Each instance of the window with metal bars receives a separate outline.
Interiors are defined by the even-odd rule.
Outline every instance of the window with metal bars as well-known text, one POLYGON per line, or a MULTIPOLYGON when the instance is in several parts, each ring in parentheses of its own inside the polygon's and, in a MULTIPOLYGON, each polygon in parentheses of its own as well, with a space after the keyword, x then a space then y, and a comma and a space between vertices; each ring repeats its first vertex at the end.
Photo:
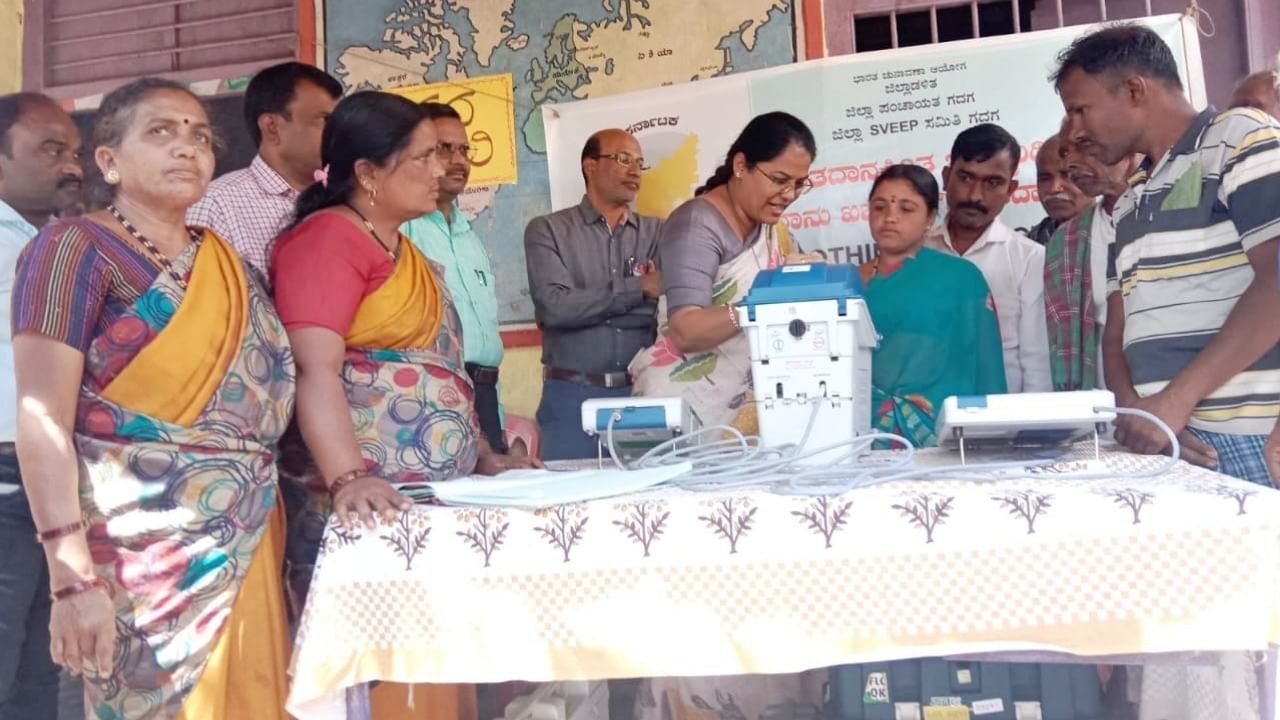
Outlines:
MULTIPOLYGON (((823 0, 826 20, 825 40, 832 55, 894 48, 1138 18, 1186 11, 1190 0, 823 0)), ((1203 12, 1198 21, 1201 28, 1200 47, 1209 101, 1219 107, 1228 102, 1232 87, 1248 73, 1270 66, 1280 45, 1280 0, 1195 0, 1203 12)))
POLYGON ((141 75, 161 75, 188 81, 233 78, 256 71, 264 66, 298 57, 298 0, 26 0, 26 24, 24 40, 24 87, 59 97, 80 97, 97 93, 141 75))
POLYGON ((868 3, 857 3, 858 9, 853 15, 853 52, 864 52, 1018 33, 1035 29, 1043 29, 1110 20, 1149 16, 1158 11, 1175 12, 1184 8, 1185 0, 1038 0, 969 0, 960 2, 943 0, 899 0, 887 8, 877 6, 886 4, 884 0, 872 0, 868 3))

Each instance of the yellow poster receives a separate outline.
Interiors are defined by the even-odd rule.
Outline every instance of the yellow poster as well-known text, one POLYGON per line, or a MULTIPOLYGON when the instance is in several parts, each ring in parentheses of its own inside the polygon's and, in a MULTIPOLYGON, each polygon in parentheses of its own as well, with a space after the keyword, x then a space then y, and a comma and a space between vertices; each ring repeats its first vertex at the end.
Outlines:
POLYGON ((513 85, 510 73, 444 82, 409 86, 387 90, 417 102, 434 101, 450 105, 459 113, 468 133, 468 142, 476 149, 469 184, 474 187, 502 184, 514 184, 517 180, 513 85))

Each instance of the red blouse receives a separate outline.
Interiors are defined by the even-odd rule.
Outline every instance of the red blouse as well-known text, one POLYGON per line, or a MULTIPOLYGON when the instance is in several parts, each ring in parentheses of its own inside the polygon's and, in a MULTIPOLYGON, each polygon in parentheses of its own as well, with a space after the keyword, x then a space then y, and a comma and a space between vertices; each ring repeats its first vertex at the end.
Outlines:
POLYGON ((337 213, 320 211, 279 237, 271 254, 270 273, 277 310, 287 330, 309 327, 327 328, 345 338, 357 309, 364 298, 379 288, 394 270, 394 261, 380 244, 349 219, 337 213))

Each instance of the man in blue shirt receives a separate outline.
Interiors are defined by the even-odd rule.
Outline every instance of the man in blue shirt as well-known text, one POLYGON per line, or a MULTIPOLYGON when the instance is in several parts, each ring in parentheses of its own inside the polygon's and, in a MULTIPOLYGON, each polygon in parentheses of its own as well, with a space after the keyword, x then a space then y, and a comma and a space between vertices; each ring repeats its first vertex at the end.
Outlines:
POLYGON ((468 141, 466 128, 458 112, 445 103, 427 102, 422 105, 426 115, 434 121, 438 138, 437 153, 446 173, 439 181, 438 211, 407 222, 401 230, 419 251, 443 269, 443 278, 451 294, 462 324, 464 360, 476 392, 476 405, 483 433, 493 451, 504 454, 509 451, 503 435, 502 413, 497 388, 499 369, 504 353, 498 322, 498 304, 491 265, 487 251, 459 207, 458 199, 468 184, 474 150, 468 141))
POLYGON ((18 256, 43 224, 79 202, 82 174, 77 158, 81 150, 81 136, 68 114, 52 99, 32 92, 0 96, 0 304, 3 308, 0 338, 0 639, 0 720, 55 720, 58 713, 58 672, 50 656, 49 622, 51 609, 49 578, 44 550, 35 538, 36 530, 21 483, 15 449, 17 403, 9 311, 18 256))

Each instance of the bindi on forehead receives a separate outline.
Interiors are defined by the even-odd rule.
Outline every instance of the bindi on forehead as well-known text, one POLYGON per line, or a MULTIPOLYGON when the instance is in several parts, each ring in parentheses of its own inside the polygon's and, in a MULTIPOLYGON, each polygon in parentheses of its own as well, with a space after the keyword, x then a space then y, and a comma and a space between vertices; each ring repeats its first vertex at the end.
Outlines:
POLYGON ((874 199, 891 204, 898 204, 904 202, 915 202, 918 198, 911 195, 902 196, 895 194, 882 195, 878 194, 874 199))
POLYGON ((185 108, 177 108, 166 105, 158 106, 145 106, 138 109, 134 119, 144 122, 164 122, 189 125, 208 126, 208 121, 202 114, 198 115, 185 108))

